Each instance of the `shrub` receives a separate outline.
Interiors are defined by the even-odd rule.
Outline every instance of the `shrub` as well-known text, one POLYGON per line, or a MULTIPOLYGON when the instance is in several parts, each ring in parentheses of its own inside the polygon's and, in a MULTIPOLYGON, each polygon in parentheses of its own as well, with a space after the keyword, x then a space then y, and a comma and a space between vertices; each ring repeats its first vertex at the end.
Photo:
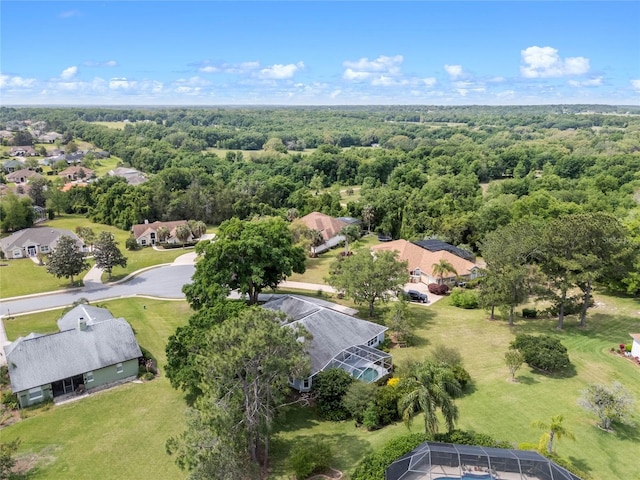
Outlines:
POLYGON ((2 405, 8 409, 13 410, 18 408, 19 404, 17 398, 10 389, 3 392, 2 393, 1 401, 2 405))
POLYGON ((533 308, 523 308, 522 311, 522 317, 525 318, 536 318, 537 316, 537 310, 533 308))
POLYGON ((476 293, 472 291, 461 288, 454 288, 451 293, 451 303, 455 306, 460 308, 469 309, 473 309, 478 308, 478 298, 476 293))
POLYGON ((462 358, 459 352, 456 348, 450 347, 439 343, 434 349, 431 356, 434 363, 443 364, 449 366, 463 391, 471 380, 470 375, 463 366, 462 362, 462 358))
POLYGON ((626 344, 624 349, 626 353, 627 352, 631 352, 632 348, 632 344, 626 344))
POLYGON ((358 381, 351 383, 348 389, 342 400, 342 402, 345 408, 358 423, 362 423, 364 412, 374 399, 376 395, 378 387, 374 384, 370 384, 358 381))
POLYGON ((374 401, 378 418, 378 423, 381 427, 400 420, 401 418, 397 405, 402 393, 401 390, 390 384, 379 388, 376 393, 376 396, 374 401))
POLYGON ((519 350, 523 355, 525 362, 531 366, 547 372, 553 372, 568 367, 570 363, 566 348, 559 340, 547 335, 536 336, 524 334, 519 334, 511 343, 509 348, 519 350))
POLYGON ((369 430, 373 430, 377 428, 379 424, 379 420, 378 411, 376 405, 372 403, 370 403, 365 410, 363 414, 363 419, 362 424, 369 430))
POLYGON ((295 474, 297 479, 301 480, 307 478, 313 474, 321 472, 329 468, 333 457, 329 445, 323 441, 318 439, 305 439, 294 446, 289 454, 288 461, 289 467, 295 474))
POLYGON ((344 370, 337 368, 333 368, 321 372, 314 378, 313 385, 313 390, 316 395, 316 403, 320 416, 328 420, 339 421, 349 418, 349 413, 343 403, 343 398, 351 385, 355 380, 344 370))
POLYGON ((447 285, 443 284, 442 285, 434 283, 432 283, 428 285, 428 289, 430 293, 437 295, 445 295, 449 292, 449 288, 447 285))
POLYGON ((125 246, 127 250, 134 251, 139 250, 141 247, 136 241, 133 237, 129 237, 125 242, 125 246))

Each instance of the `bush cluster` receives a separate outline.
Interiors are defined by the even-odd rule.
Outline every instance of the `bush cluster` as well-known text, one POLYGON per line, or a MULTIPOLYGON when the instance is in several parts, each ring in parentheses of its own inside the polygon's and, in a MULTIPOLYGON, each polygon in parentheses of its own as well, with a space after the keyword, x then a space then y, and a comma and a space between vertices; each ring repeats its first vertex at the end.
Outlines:
POLYGON ((443 284, 432 283, 428 285, 428 289, 430 293, 437 295, 445 295, 449 292, 449 288, 447 284, 443 284))
POLYGON ((566 348, 559 340, 547 335, 536 336, 524 334, 519 334, 511 343, 509 348, 519 350, 522 354, 526 363, 531 366, 547 372, 552 372, 563 369, 569 366, 570 362, 566 348))
POLYGON ((329 468, 331 464, 333 456, 329 445, 320 439, 304 439, 306 440, 298 443, 292 448, 288 458, 289 467, 295 474, 297 479, 305 479, 315 473, 319 473, 329 468))
POLYGON ((469 309, 473 309, 478 308, 479 303, 477 294, 473 291, 457 287, 452 290, 451 295, 451 301, 452 305, 460 308, 469 309))
POLYGON ((525 318, 536 318, 537 316, 537 310, 534 308, 523 308, 522 311, 522 317, 525 318))

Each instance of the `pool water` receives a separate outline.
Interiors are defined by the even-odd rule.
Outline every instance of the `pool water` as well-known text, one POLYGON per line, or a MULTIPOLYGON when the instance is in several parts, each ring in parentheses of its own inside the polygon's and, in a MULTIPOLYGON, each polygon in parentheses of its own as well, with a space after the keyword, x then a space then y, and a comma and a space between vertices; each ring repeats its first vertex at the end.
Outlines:
POLYGON ((379 375, 376 369, 368 367, 369 368, 362 369, 360 374, 359 379, 363 381, 370 382, 375 381, 378 377, 379 375))

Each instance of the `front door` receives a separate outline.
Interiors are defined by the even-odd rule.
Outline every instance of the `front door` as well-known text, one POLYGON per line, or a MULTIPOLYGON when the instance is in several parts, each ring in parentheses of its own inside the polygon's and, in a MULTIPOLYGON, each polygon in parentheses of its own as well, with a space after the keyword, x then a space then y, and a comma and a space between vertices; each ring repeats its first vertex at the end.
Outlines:
POLYGON ((27 249, 27 255, 28 257, 32 257, 36 255, 37 251, 37 250, 36 246, 28 246, 27 249))

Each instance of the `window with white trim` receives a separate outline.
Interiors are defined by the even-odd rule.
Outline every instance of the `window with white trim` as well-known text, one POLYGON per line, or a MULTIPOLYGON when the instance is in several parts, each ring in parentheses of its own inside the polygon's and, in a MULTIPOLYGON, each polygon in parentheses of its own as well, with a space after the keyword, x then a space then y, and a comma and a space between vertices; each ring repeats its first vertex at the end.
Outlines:
POLYGON ((30 401, 37 400, 43 397, 42 387, 34 387, 36 388, 29 389, 28 392, 29 399, 30 401))
POLYGON ((45 245, 43 245, 40 247, 40 251, 43 253, 48 253, 49 251, 49 246, 45 245))
POLYGON ((375 337, 373 338, 367 342, 367 346, 373 346, 377 344, 379 338, 375 337))
POLYGON ((303 388, 307 389, 308 388, 310 387, 310 382, 308 378, 307 378, 303 380, 303 388))
POLYGON ((94 377, 93 372, 89 372, 85 373, 85 380, 87 383, 92 382, 94 381, 94 377))
POLYGON ((118 363, 116 366, 116 372, 118 373, 122 373, 123 371, 123 365, 122 363, 118 363))
POLYGON ((140 243, 142 244, 140 245, 146 245, 146 239, 142 239, 140 243))

